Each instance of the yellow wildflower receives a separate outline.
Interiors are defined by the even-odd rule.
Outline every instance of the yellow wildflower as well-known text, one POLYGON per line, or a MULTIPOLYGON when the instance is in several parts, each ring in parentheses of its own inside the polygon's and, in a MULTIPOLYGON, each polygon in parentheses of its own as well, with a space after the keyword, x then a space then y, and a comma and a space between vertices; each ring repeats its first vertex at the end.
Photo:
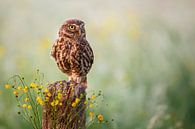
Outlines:
POLYGON ((86 105, 89 103, 86 101, 83 103, 86 105))
POLYGON ((25 104, 22 105, 23 108, 27 108, 27 105, 25 104))
POLYGON ((44 102, 41 97, 38 96, 36 99, 37 103, 41 105, 44 105, 44 102))
POLYGON ((28 97, 24 99, 25 102, 29 102, 30 100, 28 97))
POLYGON ((46 87, 45 92, 46 93, 50 92, 49 91, 46 87))
POLYGON ((60 102, 59 105, 62 106, 62 102, 60 102))
POLYGON ((93 108, 93 104, 91 104, 90 103, 89 108, 93 108))
POLYGON ((28 87, 26 85, 23 90, 24 93, 27 93, 28 91, 28 87))
POLYGON ((72 104, 72 107, 76 107, 77 105, 74 101, 72 104))
POLYGON ((22 86, 18 86, 17 88, 18 90, 22 90, 22 86))
POLYGON ((49 97, 45 97, 45 101, 49 101, 49 97))
POLYGON ((76 97, 75 102, 77 105, 80 101, 80 99, 78 98, 77 99, 76 97))
POLYGON ((51 106, 57 106, 59 104, 59 100, 55 100, 51 102, 51 106))
POLYGON ((32 88, 37 88, 39 86, 37 84, 33 83, 31 83, 30 86, 32 88))
POLYGON ((30 110, 32 109, 32 106, 30 105, 29 104, 27 108, 30 110))
POLYGON ((10 89, 12 87, 8 84, 6 84, 5 87, 6 89, 10 89))
POLYGON ((18 96, 19 93, 15 90, 14 92, 13 90, 13 94, 16 96, 18 96))
POLYGON ((55 102, 53 100, 51 103, 51 106, 55 106, 55 102))
POLYGON ((47 94, 48 97, 51 97, 51 93, 49 91, 47 94))
POLYGON ((62 94, 60 93, 58 93, 58 99, 60 100, 62 98, 62 94))
POLYGON ((2 91, 0 89, 0 94, 2 94, 2 91))
POLYGON ((92 100, 95 100, 97 98, 95 97, 97 96, 93 95, 91 97, 92 100))
POLYGON ((59 101, 60 100, 55 100, 55 105, 58 105, 59 101))
POLYGON ((40 100, 42 101, 39 101, 40 106, 41 105, 44 105, 44 101, 40 100))
POLYGON ((101 122, 105 119, 104 118, 102 114, 99 114, 97 117, 99 122, 101 122))
POLYGON ((89 114, 91 121, 94 117, 94 112, 90 112, 89 114))
POLYGON ((37 102, 41 100, 42 100, 41 97, 38 96, 36 99, 37 102))

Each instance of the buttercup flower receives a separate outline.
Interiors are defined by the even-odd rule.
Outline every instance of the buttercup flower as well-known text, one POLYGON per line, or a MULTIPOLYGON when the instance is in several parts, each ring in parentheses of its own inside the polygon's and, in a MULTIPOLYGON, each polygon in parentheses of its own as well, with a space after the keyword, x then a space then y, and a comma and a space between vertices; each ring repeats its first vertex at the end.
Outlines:
POLYGON ((10 89, 12 87, 8 84, 6 84, 5 87, 6 89, 10 89))
POLYGON ((39 101, 40 106, 41 105, 44 105, 44 101, 39 101))
POLYGON ((33 108, 31 107, 33 106, 29 105, 26 107, 30 110, 33 108))
POLYGON ((60 93, 58 93, 58 99, 60 100, 62 98, 62 94, 60 93))
POLYGON ((38 96, 36 99, 37 103, 41 105, 44 105, 44 102, 41 97, 38 96))
POLYGON ((16 96, 18 96, 19 93, 15 90, 14 92, 13 90, 13 94, 16 96))
POLYGON ((27 105, 25 104, 22 105, 23 108, 27 108, 27 105))
POLYGON ((47 94, 48 97, 51 97, 51 93, 49 91, 47 94))
POLYGON ((86 100, 84 103, 85 105, 89 103, 87 102, 86 100))
POLYGON ((94 117, 94 112, 89 112, 90 119, 92 120, 94 117))
POLYGON ((30 86, 32 88, 37 88, 39 86, 37 84, 33 83, 31 83, 30 86))
POLYGON ((18 86, 17 88, 18 90, 22 90, 22 86, 18 86))
POLYGON ((59 104, 59 100, 55 100, 51 102, 51 106, 57 106, 59 104))
POLYGON ((51 103, 51 106, 55 106, 55 102, 53 100, 51 103))
POLYGON ((104 118, 102 114, 99 114, 97 117, 99 122, 101 122, 105 119, 104 118))
POLYGON ((59 101, 60 100, 56 100, 54 101, 56 106, 57 104, 58 106, 59 101))
POLYGON ((28 87, 26 85, 23 90, 24 93, 27 93, 28 91, 28 87))
POLYGON ((28 97, 24 99, 25 102, 29 102, 30 100, 28 97))
POLYGON ((93 95, 91 97, 92 100, 95 100, 97 98, 95 97, 97 96, 93 95))
POLYGON ((72 103, 72 107, 76 107, 77 104, 74 102, 72 103))
POLYGON ((91 104, 90 103, 89 108, 93 108, 93 104, 91 104))
POLYGON ((50 92, 49 91, 46 87, 45 92, 46 93, 50 92))
POLYGON ((76 97, 75 102, 77 105, 80 101, 80 99, 78 98, 77 99, 76 97))
POLYGON ((45 97, 45 101, 49 101, 49 97, 45 97))

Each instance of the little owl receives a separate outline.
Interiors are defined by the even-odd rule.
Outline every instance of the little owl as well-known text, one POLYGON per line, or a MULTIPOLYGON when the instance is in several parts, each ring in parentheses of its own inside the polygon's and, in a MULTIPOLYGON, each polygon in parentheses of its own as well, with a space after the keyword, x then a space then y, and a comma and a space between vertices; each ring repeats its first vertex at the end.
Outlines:
POLYGON ((69 19, 60 27, 57 40, 53 43, 53 46, 51 52, 52 57, 54 58, 57 63, 58 68, 64 73, 68 75, 69 79, 70 80, 81 84, 86 87, 87 87, 87 75, 91 68, 93 63, 94 57, 92 49, 86 39, 86 35, 84 25, 85 25, 83 21, 75 19, 69 19))

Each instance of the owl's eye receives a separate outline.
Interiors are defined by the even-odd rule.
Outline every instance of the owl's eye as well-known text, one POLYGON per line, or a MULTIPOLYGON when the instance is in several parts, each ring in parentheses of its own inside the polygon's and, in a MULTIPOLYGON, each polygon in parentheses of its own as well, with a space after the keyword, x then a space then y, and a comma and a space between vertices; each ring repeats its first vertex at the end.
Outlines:
POLYGON ((76 28, 75 25, 69 25, 69 29, 72 30, 74 30, 76 28))

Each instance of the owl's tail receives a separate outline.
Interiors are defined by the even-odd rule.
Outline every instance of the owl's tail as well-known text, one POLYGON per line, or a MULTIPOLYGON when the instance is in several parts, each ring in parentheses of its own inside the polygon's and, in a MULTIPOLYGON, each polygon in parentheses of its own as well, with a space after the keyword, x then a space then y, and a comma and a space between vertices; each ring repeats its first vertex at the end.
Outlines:
POLYGON ((84 86, 82 87, 87 88, 87 76, 80 76, 73 75, 69 76, 69 81, 73 81, 79 84, 81 84, 81 86, 84 86))

